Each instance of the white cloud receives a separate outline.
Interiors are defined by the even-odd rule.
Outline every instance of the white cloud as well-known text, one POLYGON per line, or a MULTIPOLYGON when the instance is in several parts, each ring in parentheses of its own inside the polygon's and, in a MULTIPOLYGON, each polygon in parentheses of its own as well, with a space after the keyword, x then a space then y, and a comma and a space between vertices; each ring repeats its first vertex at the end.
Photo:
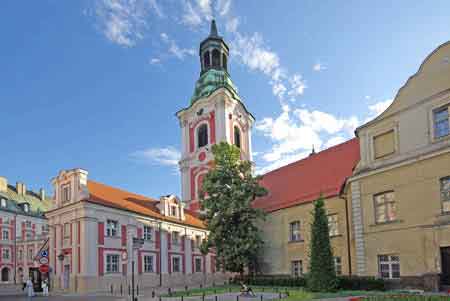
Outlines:
POLYGON ((182 17, 182 22, 187 25, 192 27, 196 27, 203 23, 203 21, 212 20, 212 9, 210 0, 188 0, 184 2, 184 9, 182 17))
POLYGON ((178 166, 178 162, 181 156, 180 152, 175 148, 171 146, 161 148, 150 148, 142 150, 137 151, 131 154, 131 158, 135 159, 135 160, 150 164, 157 165, 171 166, 175 168, 178 166))
POLYGON ((149 62, 151 63, 149 64, 156 65, 154 64, 159 64, 161 62, 160 58, 151 58, 149 62))
POLYGON ((302 76, 298 74, 294 74, 289 80, 291 87, 290 91, 288 93, 289 96, 296 97, 302 95, 303 95, 304 91, 306 87, 306 83, 305 82, 302 78, 302 76))
POLYGON ((192 48, 183 48, 179 47, 175 41, 175 40, 172 39, 164 32, 160 34, 161 39, 164 43, 168 45, 168 50, 169 54, 170 54, 181 60, 182 60, 187 56, 192 56, 196 54, 195 50, 192 48))
POLYGON ((235 17, 228 19, 225 24, 225 28, 227 32, 235 33, 239 24, 239 19, 235 17))
POLYGON ((319 62, 313 65, 313 71, 319 72, 327 69, 327 67, 323 64, 319 62))
POLYGON ((325 143, 324 147, 327 148, 329 148, 336 145, 340 144, 348 140, 341 136, 336 136, 331 138, 325 143))
POLYGON ((223 16, 227 15, 230 11, 231 4, 231 0, 218 0, 216 6, 217 12, 218 10, 219 15, 223 16))
POLYGON ((377 103, 370 105, 369 106, 369 111, 370 111, 372 116, 375 117, 379 115, 387 109, 391 103, 392 103, 393 99, 388 99, 386 100, 377 102, 377 103))
POLYGON ((147 18, 150 11, 152 11, 160 17, 164 17, 161 9, 157 4, 155 0, 97 0, 95 4, 95 8, 94 12, 98 20, 97 25, 106 38, 112 42, 122 46, 131 47, 135 45, 137 41, 142 39, 148 26, 147 18))
POLYGON ((323 131, 329 134, 336 134, 337 132, 344 131, 348 133, 352 133, 359 124, 358 118, 355 116, 350 117, 346 119, 342 119, 338 118, 333 115, 328 113, 315 110, 313 111, 309 111, 306 109, 297 109, 293 112, 298 115, 299 120, 306 126, 311 127, 314 131, 319 132, 323 131))

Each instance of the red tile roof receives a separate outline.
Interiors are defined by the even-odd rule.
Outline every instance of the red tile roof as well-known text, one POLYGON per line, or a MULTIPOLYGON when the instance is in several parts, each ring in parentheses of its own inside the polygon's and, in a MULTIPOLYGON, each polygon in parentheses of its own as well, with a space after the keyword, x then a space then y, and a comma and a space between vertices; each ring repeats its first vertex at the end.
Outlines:
POLYGON ((94 203, 113 208, 130 211, 136 213, 171 222, 193 226, 199 228, 205 228, 204 223, 198 218, 186 210, 185 213, 185 219, 184 221, 174 218, 162 215, 156 205, 161 201, 129 192, 103 184, 94 181, 88 180, 87 186, 90 196, 88 202, 94 203))
POLYGON ((336 196, 338 195, 347 177, 351 176, 353 169, 360 159, 359 139, 355 138, 348 141, 325 150, 298 161, 285 166, 263 175, 261 183, 268 191, 268 195, 262 198, 255 200, 254 206, 270 212, 308 202, 316 200, 321 194, 325 198, 336 196))

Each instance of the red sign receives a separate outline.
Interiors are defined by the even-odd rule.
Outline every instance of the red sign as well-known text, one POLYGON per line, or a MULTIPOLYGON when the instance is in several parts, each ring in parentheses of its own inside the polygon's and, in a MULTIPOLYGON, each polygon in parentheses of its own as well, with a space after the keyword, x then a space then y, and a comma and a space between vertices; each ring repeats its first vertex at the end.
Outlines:
POLYGON ((44 264, 40 265, 39 269, 41 273, 48 273, 49 271, 49 266, 47 264, 44 264))

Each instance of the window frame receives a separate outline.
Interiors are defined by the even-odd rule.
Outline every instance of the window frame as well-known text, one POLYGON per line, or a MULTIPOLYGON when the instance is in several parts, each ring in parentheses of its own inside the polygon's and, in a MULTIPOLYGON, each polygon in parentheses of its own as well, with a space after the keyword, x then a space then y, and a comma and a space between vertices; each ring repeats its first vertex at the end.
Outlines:
POLYGON ((446 176, 439 179, 440 189, 440 201, 441 205, 442 213, 446 214, 450 214, 450 176, 446 176), (443 181, 448 181, 449 183, 449 191, 448 189, 445 193, 443 189, 444 185, 443 181), (449 204, 449 210, 445 210, 445 208, 444 204, 447 204, 445 203, 449 204), (444 194, 448 194, 448 196, 444 196, 444 194))
POLYGON ((335 270, 337 276, 341 276, 342 274, 342 258, 339 256, 334 256, 333 259, 335 270))
POLYGON ((155 262, 154 257, 153 255, 144 255, 143 262, 143 269, 144 273, 154 273, 155 271, 154 266, 155 262))
POLYGON ((382 192, 373 195, 373 199, 374 213, 375 224, 383 224, 395 222, 398 220, 398 211, 396 198, 394 190, 390 190, 382 192), (393 201, 385 201, 381 204, 377 204, 377 198, 384 195, 388 194, 390 193, 394 194, 393 195, 393 201), (383 221, 379 221, 378 218, 378 212, 377 208, 383 206, 385 206, 384 212, 385 218, 383 221), (395 215, 393 219, 388 219, 389 214, 387 213, 389 212, 387 204, 394 204, 394 215, 395 215))
POLYGON ((181 257, 177 255, 178 256, 171 256, 171 265, 172 273, 181 273, 182 271, 182 262, 181 257), (179 261, 178 262, 178 268, 179 269, 175 270, 175 260, 179 261))
POLYGON ((147 241, 153 241, 153 228, 152 226, 144 225, 143 230, 143 239, 147 241))
POLYGON ((375 160, 384 159, 389 157, 395 154, 397 150, 396 133, 396 129, 394 128, 390 128, 390 129, 375 133, 372 137, 372 143, 373 159, 375 160), (377 156, 376 149, 376 139, 384 135, 390 134, 392 132, 393 139, 392 144, 393 142, 393 148, 392 152, 387 153, 380 156, 377 156))
POLYGON ((328 214, 327 217, 329 232, 329 236, 331 237, 338 236, 340 235, 339 226, 339 214, 337 213, 331 213, 333 214, 328 214), (331 224, 335 224, 335 233, 333 233, 331 232, 332 228, 330 226, 331 224), (334 218, 332 217, 336 217, 336 220, 334 221, 330 221, 330 218, 334 218))
POLYGON ((397 254, 382 254, 377 256, 378 262, 378 274, 380 278, 393 280, 400 279, 401 275, 400 270, 400 256, 397 254), (383 265, 387 265, 388 269, 388 277, 383 277, 383 272, 381 266, 383 265), (393 267, 394 265, 398 265, 398 277, 394 277, 394 271, 393 267), (386 261, 382 261, 382 257, 386 257, 389 259, 386 261), (397 257, 398 259, 397 261, 393 260, 392 257, 397 257))
POLYGON ((171 244, 177 246, 181 244, 181 232, 179 231, 172 231, 171 234, 171 244))
POLYGON ((196 256, 194 259, 194 273, 199 273, 203 272, 203 261, 201 257, 196 256), (200 263, 198 267, 197 265, 198 261, 200 263))
POLYGON ((233 144, 240 149, 242 148, 242 137, 240 128, 236 125, 234 125, 233 130, 233 144))
POLYGON ((303 241, 301 233, 301 222, 300 220, 296 220, 289 223, 289 242, 299 242, 303 241), (296 238, 295 236, 294 238, 294 230, 295 232, 294 225, 297 224, 298 224, 298 229, 295 230, 298 231, 296 238))
POLYGON ((112 237, 114 238, 119 236, 118 233, 119 233, 118 228, 119 230, 119 223, 117 220, 107 219, 106 223, 105 232, 106 232, 105 235, 107 237, 112 237), (110 225, 115 225, 115 228, 111 228, 110 225))
POLYGON ((196 143, 197 149, 204 148, 202 147, 207 147, 209 144, 210 133, 209 132, 209 126, 207 122, 205 121, 206 122, 201 122, 201 123, 197 125, 196 132, 196 143), (200 132, 202 129, 202 138, 201 139, 200 132), (204 134, 203 136, 203 129, 206 129, 204 130, 204 134), (201 143, 202 141, 202 145, 200 145, 201 143), (205 135, 205 137, 203 137, 204 135, 205 135))
POLYGON ((292 260, 291 263, 291 274, 292 276, 297 278, 302 276, 303 274, 303 264, 302 260, 292 260), (297 269, 297 273, 296 271, 297 269))
POLYGON ((115 253, 110 253, 105 255, 105 272, 108 274, 115 274, 120 273, 120 255, 115 253), (114 259, 118 259, 116 263, 114 259), (107 259, 110 259, 110 262, 108 262, 109 260, 107 259), (116 269, 113 268, 116 267, 116 269))
POLYGON ((10 238, 10 233, 9 229, 2 229, 2 235, 1 240, 9 240, 10 238), (6 239, 5 236, 5 232, 6 234, 6 239))
POLYGON ((72 194, 71 191, 71 185, 70 183, 66 183, 61 185, 61 201, 63 204, 68 203, 71 201, 72 194))
POLYGON ((432 109, 431 113, 432 129, 431 129, 433 137, 433 140, 437 141, 448 138, 450 137, 450 103, 445 104, 432 109), (447 120, 447 127, 448 131, 445 135, 439 136, 437 136, 436 127, 437 122, 445 121, 446 120, 447 120), (441 120, 436 120, 436 116, 437 112, 438 113, 442 111, 447 111, 447 115, 445 119, 445 117, 441 120))

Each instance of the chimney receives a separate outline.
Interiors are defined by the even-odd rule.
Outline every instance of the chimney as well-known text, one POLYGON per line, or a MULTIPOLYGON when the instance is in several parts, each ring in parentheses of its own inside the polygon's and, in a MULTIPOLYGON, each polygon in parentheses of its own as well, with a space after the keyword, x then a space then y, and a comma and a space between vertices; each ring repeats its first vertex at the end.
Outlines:
POLYGON ((16 190, 19 195, 26 195, 26 185, 24 183, 20 182, 16 182, 16 190))
POLYGON ((44 201, 45 199, 45 191, 42 187, 39 191, 39 194, 40 200, 44 201))
POLYGON ((4 177, 0 177, 0 192, 7 192, 8 183, 6 178, 4 177))

